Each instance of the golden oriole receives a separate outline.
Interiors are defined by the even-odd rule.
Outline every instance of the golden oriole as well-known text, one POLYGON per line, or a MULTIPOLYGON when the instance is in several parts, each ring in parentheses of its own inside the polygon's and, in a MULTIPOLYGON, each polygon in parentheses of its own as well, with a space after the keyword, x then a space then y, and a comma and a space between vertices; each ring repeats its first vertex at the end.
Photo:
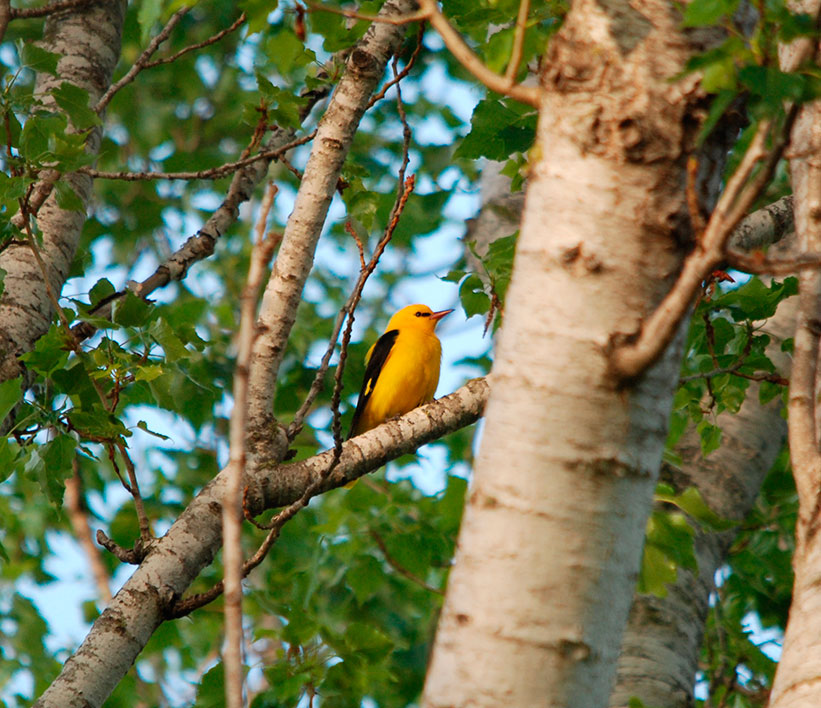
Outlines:
POLYGON ((389 321, 385 331, 367 353, 365 375, 352 423, 349 438, 371 429, 391 418, 402 415, 422 404, 432 400, 439 381, 441 356, 441 344, 434 331, 440 319, 453 311, 452 309, 435 312, 425 305, 416 304, 400 309, 389 321))

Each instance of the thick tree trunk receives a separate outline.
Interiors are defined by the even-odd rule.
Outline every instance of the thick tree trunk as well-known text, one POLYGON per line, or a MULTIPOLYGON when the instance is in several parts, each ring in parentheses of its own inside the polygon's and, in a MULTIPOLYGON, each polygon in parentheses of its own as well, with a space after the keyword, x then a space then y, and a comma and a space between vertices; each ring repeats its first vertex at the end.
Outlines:
MULTIPOLYGON (((68 273, 85 219, 85 212, 60 210, 53 194, 43 203, 36 220, 43 236, 41 250, 46 272, 45 278, 28 244, 12 244, 0 253, 0 268, 6 271, 5 286, 0 305, 0 381, 16 377, 22 372, 17 358, 22 352, 30 351, 37 339, 48 330, 54 315, 54 308, 47 294, 46 281, 54 294, 59 295, 68 273)), ((37 76, 35 91, 48 109, 59 110, 49 91, 65 81, 86 90, 92 107, 109 86, 113 72, 119 58, 126 3, 121 0, 99 0, 50 15, 45 24, 43 46, 51 52, 61 55, 56 76, 44 73, 37 76)), ((70 184, 84 205, 88 203, 92 187, 91 176, 71 173, 60 178, 70 184)), ((102 134, 100 128, 93 128, 87 139, 87 150, 94 155, 98 151, 102 134)))
POLYGON ((643 2, 641 12, 627 6, 583 0, 573 6, 545 61, 544 92, 535 151, 539 157, 531 174, 503 329, 494 365, 486 428, 424 693, 425 706, 575 706, 589 708, 606 705, 637 572, 645 524, 661 456, 679 356, 671 351, 638 382, 621 389, 608 373, 607 347, 617 334, 637 332, 642 319, 657 304, 683 259, 675 233, 682 211, 683 152, 688 142, 686 113, 694 83, 671 82, 690 52, 677 28, 680 21, 667 2, 643 2))

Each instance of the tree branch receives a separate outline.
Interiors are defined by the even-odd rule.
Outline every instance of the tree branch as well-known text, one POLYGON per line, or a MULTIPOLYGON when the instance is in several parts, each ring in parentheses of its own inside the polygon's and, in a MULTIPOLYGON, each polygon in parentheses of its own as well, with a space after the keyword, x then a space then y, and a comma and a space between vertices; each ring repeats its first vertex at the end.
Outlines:
POLYGON ((420 0, 420 5, 431 23, 441 36, 447 48, 460 63, 467 70, 478 80, 492 91, 538 108, 541 90, 536 87, 526 86, 515 83, 515 76, 511 78, 499 75, 487 67, 465 42, 443 14, 439 10, 436 0, 420 0))
POLYGON ((267 221, 277 189, 270 183, 261 204, 256 227, 257 237, 252 251, 247 279, 240 301, 240 324, 237 336, 237 356, 233 381, 233 404, 229 428, 229 463, 227 468, 228 480, 222 514, 224 545, 225 628, 226 646, 224 653, 225 687, 226 707, 231 708, 243 708, 243 681, 242 658, 243 653, 242 610, 242 555, 241 536, 242 512, 242 482, 246 463, 245 447, 249 360, 256 333, 254 323, 257 300, 264 273, 273 253, 274 241, 265 237, 267 221))
POLYGON ((173 14, 161 31, 151 40, 146 48, 122 78, 110 86, 93 108, 96 113, 101 114, 117 92, 122 88, 132 82, 145 67, 150 58, 170 35, 176 26, 190 9, 189 7, 184 7, 173 14))
MULTIPOLYGON (((60 174, 51 170, 34 188, 28 199, 26 217, 37 212, 46 269, 44 277, 24 244, 11 244, 0 253, 0 268, 7 272, 0 307, 0 353, 0 382, 16 377, 21 372, 17 356, 33 347, 34 343, 50 326, 54 311, 46 302, 45 278, 53 292, 58 294, 69 271, 85 217, 84 211, 61 210, 53 197, 49 198, 51 187, 60 174)), ((47 110, 60 110, 54 101, 52 89, 66 81, 88 92, 91 101, 96 101, 105 86, 109 85, 114 67, 120 52, 121 35, 125 12, 125 1, 95 0, 78 5, 74 3, 61 9, 75 8, 70 17, 62 11, 50 16, 46 22, 44 32, 49 38, 49 49, 60 56, 56 77, 44 72, 36 76, 35 93, 43 102, 47 110)), ((71 174, 63 176, 84 205, 90 199, 92 180, 84 175, 71 174)), ((86 148, 89 154, 97 154, 102 132, 95 127, 86 138, 86 148)), ((19 213, 12 219, 21 229, 25 228, 24 215, 19 213)), ((56 12, 55 4, 45 7, 46 12, 56 12)))
MULTIPOLYGON (((257 186, 267 173, 271 161, 295 145, 306 142, 305 138, 293 139, 294 131, 276 128, 267 141, 265 153, 244 160, 244 166, 235 173, 224 201, 197 233, 191 237, 147 278, 139 283, 129 283, 129 289, 140 297, 147 298, 151 293, 173 281, 183 279, 192 265, 212 255, 217 241, 233 224, 238 218, 240 205, 250 199, 257 186)), ((303 121, 317 102, 327 95, 328 87, 303 94, 308 101, 299 115, 303 121)), ((110 318, 113 303, 127 294, 125 290, 103 301, 90 313, 105 318, 110 318)), ((97 331, 95 326, 87 322, 81 322, 72 328, 75 338, 80 342, 97 331)))
MULTIPOLYGON (((65 664, 61 673, 35 705, 39 708, 100 707, 177 601, 205 566, 211 563, 221 544, 221 510, 228 475, 224 469, 188 506, 164 536, 153 544, 147 556, 95 623, 79 649, 65 664)), ((338 463, 330 477, 324 479, 317 493, 323 493, 343 485, 426 443, 475 422, 482 413, 489 389, 486 378, 472 380, 452 394, 386 423, 345 443, 338 463)), ((301 498, 307 488, 321 476, 333 457, 333 451, 327 451, 309 459, 286 465, 272 465, 249 469, 246 481, 246 507, 253 514, 292 503, 301 498)))
POLYGON ((764 149, 772 126, 768 120, 761 123, 741 163, 729 180, 694 251, 687 258, 677 280, 660 305, 645 322, 636 336, 620 334, 610 342, 610 366, 612 375, 619 381, 631 380, 643 373, 666 349, 705 278, 725 258, 726 245, 730 235, 768 183, 787 143, 799 106, 795 104, 789 108, 784 126, 770 151, 764 149), (764 162, 755 177, 750 177, 760 162, 764 162))

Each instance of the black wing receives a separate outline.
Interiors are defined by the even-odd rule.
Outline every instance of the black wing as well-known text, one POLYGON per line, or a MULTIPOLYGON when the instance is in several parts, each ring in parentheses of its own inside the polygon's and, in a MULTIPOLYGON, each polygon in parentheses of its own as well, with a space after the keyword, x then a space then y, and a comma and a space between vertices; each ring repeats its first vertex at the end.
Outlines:
POLYGON ((367 364, 363 382, 352 421, 348 439, 352 437, 361 416, 372 394, 379 376, 399 334, 399 330, 391 330, 384 333, 377 341, 374 346, 367 364))

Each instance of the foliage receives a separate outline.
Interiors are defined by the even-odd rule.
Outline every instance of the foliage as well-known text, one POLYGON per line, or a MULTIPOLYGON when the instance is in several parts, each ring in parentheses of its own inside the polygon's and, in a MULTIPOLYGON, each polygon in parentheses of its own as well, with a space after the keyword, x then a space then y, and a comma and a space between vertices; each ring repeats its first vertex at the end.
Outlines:
MULTIPOLYGON (((13 426, 0 441, 0 693, 7 706, 23 705, 47 686, 77 639, 49 626, 55 613, 41 599, 71 572, 55 558, 76 534, 63 505, 66 479, 81 478, 90 523, 127 548, 140 533, 132 500, 122 489, 122 445, 135 461, 149 519, 162 532, 224 463, 239 297, 248 268, 253 215, 247 212, 218 243, 217 255, 197 264, 186 279, 155 294, 150 303, 129 295, 104 320, 92 308, 131 280, 145 277, 203 224, 224 197, 230 176, 214 180, 154 181, 95 180, 94 199, 60 304, 66 322, 94 324, 99 333, 73 348, 60 320, 22 358, 30 379, 0 383, 0 420, 13 411, 13 426)), ((305 696, 319 696, 324 707, 358 705, 366 697, 379 706, 411 705, 417 700, 458 528, 472 448, 472 430, 458 432, 429 450, 444 477, 431 484, 409 456, 352 489, 318 498, 285 528, 270 557, 248 580, 245 605, 251 641, 247 667, 253 707, 294 706, 305 696)), ((85 143, 90 128, 104 126, 97 169, 166 172, 208 169, 239 158, 260 124, 275 123, 307 135, 320 117, 313 113, 300 127, 301 92, 339 80, 342 52, 364 33, 367 23, 324 11, 306 14, 304 42, 295 4, 244 0, 247 23, 220 41, 144 72, 114 97, 101 120, 84 91, 64 82, 50 92, 60 111, 49 111, 34 91, 34 71, 56 74, 58 57, 36 43, 43 21, 12 22, 0 52, 0 133, 8 154, 0 180, 0 244, 28 238, 10 223, 39 169, 71 171, 94 163, 85 143)), ((502 160, 516 190, 524 183, 537 112, 493 93, 481 97, 470 112, 469 75, 428 35, 418 62, 401 87, 413 139, 410 156, 418 186, 360 306, 344 379, 346 416, 363 371, 362 359, 390 311, 430 285, 425 272, 433 262, 468 316, 502 314, 517 234, 499 234, 473 272, 459 249, 439 255, 435 234, 455 230, 468 215, 462 194, 476 189, 479 159, 502 160), (443 75, 456 98, 436 94, 443 75)), ((387 224, 402 153, 402 123, 393 92, 368 111, 343 170, 339 192, 287 349, 274 408, 286 425, 308 393, 335 316, 359 270, 359 253, 345 225, 349 221, 369 252, 387 224)), ((754 278, 741 286, 717 288, 695 308, 672 417, 668 460, 686 425, 697 425, 705 456, 722 444, 715 413, 739 410, 752 377, 761 379, 761 401, 782 394, 758 327, 795 288, 794 279, 768 285, 754 278)), ((742 624, 754 612, 766 627, 783 627, 791 582, 788 558, 795 504, 784 463, 768 480, 761 503, 744 525, 708 629, 706 682, 717 687, 742 664, 765 686, 773 668, 752 646, 742 624)), ((819 95, 812 73, 784 74, 775 67, 776 42, 810 32, 805 17, 788 13, 782 2, 767 2, 761 23, 748 41, 733 32, 719 49, 695 59, 688 69, 703 71, 705 88, 716 95, 704 131, 714 128, 732 103, 743 97, 752 119, 779 110, 784 99, 819 95)), ((220 600, 186 620, 164 623, 106 705, 218 704, 222 694, 220 600)), ((680 567, 694 569, 692 519, 711 528, 726 528, 696 494, 659 488, 658 498, 669 505, 651 517, 641 588, 661 595, 680 567)), ((518 0, 447 0, 442 9, 490 68, 503 72, 511 47, 518 0)), ((211 37, 238 17, 235 2, 207 0, 194 6, 163 46, 163 57, 211 37)), ((123 75, 180 2, 143 2, 129 6, 117 76, 123 75)), ((567 9, 564 1, 533 2, 519 77, 534 65, 567 9)), ((330 393, 327 385, 293 447, 302 459, 329 445, 330 393)), ((293 151, 293 169, 277 163, 269 175, 280 190, 270 229, 282 230, 309 147, 293 151)), ((698 0, 687 5, 684 19, 691 27, 730 21, 739 3, 698 0)), ((85 584, 76 599, 90 621, 103 606, 85 584)), ((78 210, 83 204, 64 180, 56 190, 61 207, 78 210)), ((202 591, 222 577, 219 560, 199 577, 193 591, 202 591)), ((416 45, 416 31, 409 28, 398 66, 406 65, 416 45)), ((101 559, 116 584, 125 576, 111 554, 101 559)), ((246 528, 246 550, 259 544, 259 532, 246 528)), ((379 1, 360 3, 363 13, 377 12, 379 1)), ((487 367, 487 356, 473 357, 473 370, 487 367)))

